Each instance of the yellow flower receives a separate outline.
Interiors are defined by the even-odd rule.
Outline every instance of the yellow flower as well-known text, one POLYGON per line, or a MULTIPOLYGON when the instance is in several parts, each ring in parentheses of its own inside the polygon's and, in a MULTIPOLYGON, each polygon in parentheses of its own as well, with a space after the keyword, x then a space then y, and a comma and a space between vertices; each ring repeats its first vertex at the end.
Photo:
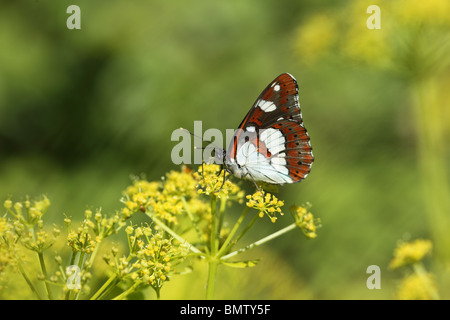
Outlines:
POLYGON ((133 184, 127 188, 124 192, 127 195, 129 195, 141 192, 146 193, 156 193, 160 187, 161 182, 149 182, 145 180, 140 180, 135 178, 133 184))
POLYGON ((124 259, 123 261, 119 260, 119 264, 114 266, 121 270, 122 276, 128 275, 133 280, 140 280, 154 288, 160 288, 174 270, 173 266, 183 261, 189 252, 187 247, 171 239, 167 239, 162 231, 152 234, 150 227, 140 227, 134 228, 128 227, 127 232, 129 236, 132 252, 137 253, 136 257, 139 258, 128 267, 129 263, 124 259), (144 235, 146 240, 136 240, 144 235))
POLYGON ((429 273, 419 274, 413 273, 402 280, 397 292, 397 298, 401 300, 429 300, 437 298, 437 286, 433 275, 429 273))
POLYGON ((225 181, 222 188, 223 178, 223 172, 219 174, 220 167, 216 165, 205 165, 198 168, 198 172, 193 173, 186 167, 182 167, 180 171, 171 171, 167 173, 160 182, 149 182, 145 180, 135 179, 132 185, 127 188, 124 192, 124 197, 122 201, 126 206, 121 211, 123 219, 129 219, 135 212, 149 210, 159 218, 171 223, 178 223, 178 216, 186 211, 185 202, 189 204, 192 202, 198 208, 200 194, 204 194, 208 195, 213 192, 217 192, 217 198, 223 197, 227 199, 241 201, 244 196, 244 192, 235 184, 228 180, 225 181))
POLYGON ((291 211, 293 212, 296 223, 299 228, 303 231, 304 235, 308 238, 316 238, 317 234, 316 235, 316 230, 320 225, 320 219, 316 219, 312 213, 308 209, 312 206, 307 202, 306 205, 296 206, 295 205, 291 207, 291 211))
POLYGON ((394 251, 394 257, 391 261, 389 265, 390 269, 395 269, 409 264, 413 264, 422 260, 425 256, 430 254, 432 249, 432 244, 430 240, 418 239, 417 240, 400 244, 394 251))
MULTIPOLYGON (((204 164, 200 166, 194 176, 197 181, 199 189, 197 193, 209 195, 212 193, 216 193, 218 198, 224 197, 227 199, 240 201, 244 198, 244 193, 237 184, 233 183, 230 179, 226 178, 224 182, 225 170, 221 170, 221 166, 214 164, 204 164)), ((230 173, 226 176, 230 177, 230 173)))
POLYGON ((177 196, 182 195, 187 198, 188 197, 194 197, 196 194, 196 185, 197 183, 191 171, 186 168, 188 167, 182 167, 180 171, 175 171, 173 170, 166 174, 164 185, 164 192, 168 195, 173 195, 177 196))
POLYGON ((269 193, 264 193, 260 191, 256 191, 253 195, 246 195, 247 201, 246 205, 259 211, 259 215, 261 218, 267 215, 273 223, 277 221, 276 213, 281 215, 285 214, 281 211, 281 208, 284 204, 284 202, 278 199, 273 195, 269 193))
POLYGON ((83 221, 82 226, 83 227, 79 227, 77 231, 73 230, 70 231, 67 236, 67 245, 71 248, 73 252, 79 252, 92 253, 97 245, 97 237, 93 238, 89 232, 87 226, 85 229, 83 221))

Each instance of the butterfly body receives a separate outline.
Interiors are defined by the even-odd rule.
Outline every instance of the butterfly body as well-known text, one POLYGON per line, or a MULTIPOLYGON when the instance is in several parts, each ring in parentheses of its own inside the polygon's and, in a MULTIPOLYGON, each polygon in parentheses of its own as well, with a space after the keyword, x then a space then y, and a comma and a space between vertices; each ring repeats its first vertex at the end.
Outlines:
POLYGON ((314 159, 309 136, 304 126, 298 96, 298 86, 294 77, 285 72, 272 81, 263 91, 257 99, 236 131, 227 151, 220 150, 217 155, 224 165, 226 169, 237 177, 265 183, 276 184, 294 183, 303 180, 309 173, 314 159))

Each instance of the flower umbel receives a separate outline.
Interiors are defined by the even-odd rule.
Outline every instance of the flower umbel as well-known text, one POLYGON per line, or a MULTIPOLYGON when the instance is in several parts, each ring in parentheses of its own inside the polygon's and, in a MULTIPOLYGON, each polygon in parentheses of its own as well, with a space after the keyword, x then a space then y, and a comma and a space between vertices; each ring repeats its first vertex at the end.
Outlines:
POLYGON ((135 179, 132 185, 127 188, 124 192, 124 197, 122 201, 127 206, 121 210, 124 218, 128 219, 135 213, 139 211, 145 212, 149 210, 159 218, 170 223, 178 223, 178 216, 184 212, 184 206, 182 198, 186 197, 188 198, 196 195, 195 190, 196 181, 194 180, 193 175, 186 168, 180 172, 174 171, 170 171, 161 181, 149 182, 144 179, 135 179))
POLYGON ((113 277, 121 281, 128 281, 133 284, 118 297, 123 298, 135 290, 141 285, 148 285, 152 287, 159 297, 160 290, 164 283, 169 280, 172 275, 175 271, 175 266, 182 262, 185 258, 189 251, 187 247, 173 239, 167 237, 165 231, 159 231, 153 232, 149 226, 145 225, 134 228, 130 225, 125 230, 127 236, 129 248, 129 255, 120 257, 117 256, 117 249, 112 250, 110 255, 103 258, 114 271, 113 277))
POLYGON ((320 225, 320 219, 314 217, 314 216, 309 210, 312 204, 306 203, 305 205, 297 206, 295 205, 291 207, 291 212, 293 213, 297 226, 303 231, 304 235, 308 238, 316 238, 317 234, 316 235, 316 230, 320 225))
POLYGON ((273 223, 277 220, 276 214, 284 215, 281 209, 285 202, 277 199, 277 197, 269 193, 264 193, 260 191, 256 191, 253 195, 247 195, 246 197, 248 200, 246 204, 249 207, 259 210, 259 215, 261 218, 267 215, 273 223))
POLYGON ((410 242, 406 242, 401 244, 395 249, 394 253, 394 257, 391 261, 389 265, 390 269, 395 269, 409 264, 413 264, 422 260, 425 256, 430 254, 432 249, 432 244, 430 240, 420 239, 410 242))
POLYGON ((200 166, 194 176, 198 183, 198 193, 208 195, 212 193, 217 193, 217 197, 220 198, 224 197, 228 199, 240 200, 244 197, 244 193, 237 184, 233 183, 230 179, 224 179, 225 170, 221 170, 221 166, 214 164, 204 164, 200 166))

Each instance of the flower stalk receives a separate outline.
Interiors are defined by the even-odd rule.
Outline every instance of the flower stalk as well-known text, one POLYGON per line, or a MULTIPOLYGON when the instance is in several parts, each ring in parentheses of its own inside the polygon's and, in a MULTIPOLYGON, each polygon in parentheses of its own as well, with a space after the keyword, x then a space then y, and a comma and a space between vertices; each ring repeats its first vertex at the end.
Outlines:
POLYGON ((230 253, 222 257, 223 260, 226 260, 232 257, 244 252, 248 250, 266 243, 279 237, 285 234, 290 231, 294 230, 298 226, 294 223, 290 225, 267 236, 246 246, 245 247, 230 253))
POLYGON ((216 235, 217 230, 216 223, 217 196, 214 193, 210 195, 211 211, 211 225, 210 248, 210 255, 208 261, 208 279, 207 284, 206 299, 211 299, 213 298, 215 279, 217 271, 218 264, 218 260, 216 254, 217 250, 216 235))

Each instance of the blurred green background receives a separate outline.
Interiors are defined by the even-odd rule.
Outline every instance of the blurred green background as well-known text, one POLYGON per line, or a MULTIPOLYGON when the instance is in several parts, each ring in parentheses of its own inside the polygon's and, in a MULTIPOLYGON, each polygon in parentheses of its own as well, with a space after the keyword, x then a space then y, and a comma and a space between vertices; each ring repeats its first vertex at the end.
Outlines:
MULTIPOLYGON (((428 267, 435 273, 441 297, 449 298, 448 264, 450 260, 449 209, 450 74, 449 70, 450 44, 450 4, 447 0, 421 1, 291 1, 234 0, 226 1, 101 1, 1 0, 0 5, 0 197, 19 199, 47 194, 53 204, 47 218, 62 225, 63 213, 79 219, 87 207, 102 207, 105 212, 119 210, 121 193, 130 182, 129 175, 145 173, 148 179, 157 180, 169 170, 179 168, 171 162, 171 133, 178 127, 193 129, 194 120, 203 120, 203 130, 236 128, 262 89, 280 73, 289 72, 297 78, 305 125, 311 137, 315 158, 311 173, 304 182, 280 188, 279 196, 287 204, 312 202, 312 212, 323 221, 316 240, 305 240, 300 233, 291 233, 248 255, 263 261, 251 270, 218 270, 217 298, 276 299, 392 299, 402 273, 387 268, 397 241, 424 237, 434 241, 434 253, 428 267), (81 7, 81 30, 68 30, 66 8, 72 3, 81 7), (374 264, 381 267, 381 290, 368 290, 366 268, 374 264), (381 29, 369 29, 367 7, 376 3, 381 9, 381 29)), ((163 290, 163 298, 203 298, 204 283, 198 277, 204 270, 170 282, 163 290), (192 288, 200 288, 198 296, 192 288)), ((261 237, 291 222, 287 214, 275 224, 258 223, 251 237, 261 237)))

